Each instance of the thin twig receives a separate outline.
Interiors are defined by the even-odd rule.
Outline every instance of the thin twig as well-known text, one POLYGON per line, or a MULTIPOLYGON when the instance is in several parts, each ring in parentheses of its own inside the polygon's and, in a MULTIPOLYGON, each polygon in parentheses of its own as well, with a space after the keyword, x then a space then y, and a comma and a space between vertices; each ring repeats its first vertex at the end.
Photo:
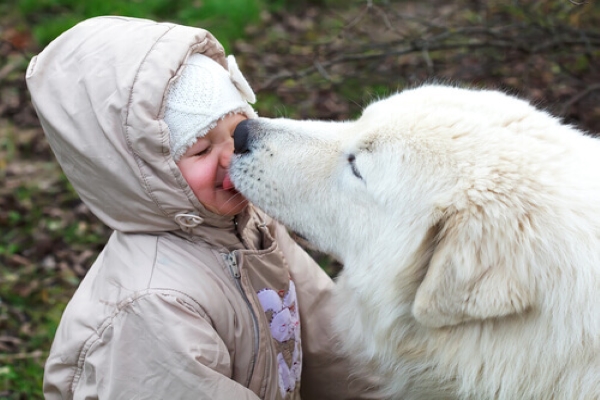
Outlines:
POLYGON ((31 359, 40 358, 44 356, 46 354, 42 351, 40 350, 36 350, 31 352, 26 353, 4 354, 0 354, 0 362, 11 362, 16 360, 31 359))
POLYGON ((1 82, 9 75, 16 70, 21 66, 23 61, 22 58, 17 58, 5 64, 0 70, 0 82, 1 82))
POLYGON ((567 101, 563 105, 559 113, 560 116, 566 116, 568 109, 578 102, 593 92, 600 89, 600 83, 589 86, 584 90, 573 96, 567 101))
POLYGON ((330 81, 332 80, 330 75, 327 72, 320 62, 317 60, 316 61, 315 59, 314 66, 319 73, 328 81, 330 81))

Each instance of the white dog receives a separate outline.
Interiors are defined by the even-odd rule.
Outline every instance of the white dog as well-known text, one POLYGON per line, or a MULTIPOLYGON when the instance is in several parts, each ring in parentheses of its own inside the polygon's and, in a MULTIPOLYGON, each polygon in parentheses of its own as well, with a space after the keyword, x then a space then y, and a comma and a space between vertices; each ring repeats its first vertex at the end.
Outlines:
POLYGON ((335 254, 345 265, 338 281, 340 311, 336 321, 345 351, 356 357, 357 364, 382 377, 391 399, 600 399, 600 143, 521 100, 495 91, 480 91, 441 86, 426 86, 403 92, 371 104, 356 122, 328 122, 257 119, 241 123, 235 134, 236 152, 229 172, 236 187, 254 203, 327 252, 335 254))

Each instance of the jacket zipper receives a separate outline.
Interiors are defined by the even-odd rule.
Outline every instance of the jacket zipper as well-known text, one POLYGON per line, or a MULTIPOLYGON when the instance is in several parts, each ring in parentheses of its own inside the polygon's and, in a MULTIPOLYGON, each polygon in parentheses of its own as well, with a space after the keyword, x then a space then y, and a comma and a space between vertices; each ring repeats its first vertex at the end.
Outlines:
POLYGON ((242 286, 241 279, 241 275, 235 254, 235 252, 224 254, 225 260, 235 280, 237 287, 250 311, 253 320, 254 338, 254 355, 248 379, 246 383, 246 387, 249 387, 253 374, 258 355, 259 347, 259 336, 258 319, 252 306, 242 286))

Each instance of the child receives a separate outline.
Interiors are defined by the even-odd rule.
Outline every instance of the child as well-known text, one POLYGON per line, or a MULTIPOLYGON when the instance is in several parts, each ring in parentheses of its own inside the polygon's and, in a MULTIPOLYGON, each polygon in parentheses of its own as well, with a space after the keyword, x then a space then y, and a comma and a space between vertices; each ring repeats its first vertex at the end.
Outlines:
POLYGON ((44 392, 47 399, 284 399, 338 399, 374 397, 366 381, 351 375, 346 360, 335 352, 335 339, 330 331, 333 282, 289 236, 283 227, 247 203, 234 189, 226 172, 233 149, 232 134, 238 121, 256 116, 248 102, 254 102, 254 95, 231 56, 226 60, 222 47, 210 33, 202 29, 123 17, 98 17, 83 22, 61 35, 31 62, 27 72, 27 84, 46 136, 64 171, 84 202, 114 232, 65 310, 45 367, 44 392))

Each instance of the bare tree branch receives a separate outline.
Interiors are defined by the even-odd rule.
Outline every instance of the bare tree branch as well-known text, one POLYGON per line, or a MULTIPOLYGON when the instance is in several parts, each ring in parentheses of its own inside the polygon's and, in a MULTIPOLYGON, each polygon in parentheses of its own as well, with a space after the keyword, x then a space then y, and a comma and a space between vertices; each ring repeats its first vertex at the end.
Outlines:
POLYGON ((536 19, 532 21, 522 22, 509 21, 503 24, 501 19, 490 26, 486 20, 475 23, 460 21, 450 24, 446 21, 433 19, 416 15, 404 15, 388 5, 375 5, 368 1, 357 16, 348 20, 342 29, 343 43, 332 41, 313 45, 312 52, 315 56, 311 64, 293 71, 283 70, 269 75, 268 79, 258 86, 258 90, 272 88, 283 80, 292 78, 299 79, 318 73, 329 81, 336 81, 336 75, 329 71, 332 67, 342 64, 349 64, 397 58, 413 54, 420 54, 428 74, 433 75, 435 71, 435 62, 434 53, 486 54, 490 51, 501 52, 516 51, 530 55, 539 54, 554 58, 564 54, 584 54, 593 55, 600 47, 600 32, 576 29, 570 25, 549 23, 536 19), (378 18, 383 33, 374 33, 359 29, 362 22, 368 18, 378 18))
POLYGON ((595 91, 600 90, 600 83, 588 86, 585 90, 584 90, 571 97, 569 100, 564 103, 559 112, 559 116, 566 116, 570 108, 577 103, 590 94, 595 91))

